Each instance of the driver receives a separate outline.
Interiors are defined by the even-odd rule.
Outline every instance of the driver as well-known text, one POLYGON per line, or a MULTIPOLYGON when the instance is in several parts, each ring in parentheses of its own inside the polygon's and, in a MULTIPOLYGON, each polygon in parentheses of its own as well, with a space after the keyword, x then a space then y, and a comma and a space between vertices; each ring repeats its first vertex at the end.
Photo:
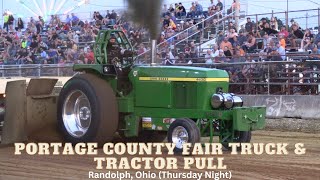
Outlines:
POLYGON ((122 57, 128 57, 133 55, 133 53, 132 52, 121 48, 116 39, 116 37, 112 36, 111 36, 108 43, 107 47, 108 57, 108 63, 116 65, 118 67, 122 62, 122 57))

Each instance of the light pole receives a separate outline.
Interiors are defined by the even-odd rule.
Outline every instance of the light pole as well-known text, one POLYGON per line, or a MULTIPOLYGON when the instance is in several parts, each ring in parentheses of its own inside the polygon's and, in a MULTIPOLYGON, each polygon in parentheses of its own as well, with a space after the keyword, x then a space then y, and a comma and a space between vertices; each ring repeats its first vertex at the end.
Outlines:
POLYGON ((286 26, 288 30, 289 26, 289 20, 288 17, 289 19, 288 12, 289 14, 289 9, 288 0, 287 1, 287 9, 285 14, 286 22, 286 26))
POLYGON ((308 0, 308 1, 313 3, 319 6, 318 9, 318 30, 319 32, 320 24, 320 3, 316 2, 313 0, 308 0))
POLYGON ((3 0, 2 1, 2 26, 4 23, 4 15, 3 17, 4 10, 4 6, 3 8, 4 3, 3 0))
POLYGON ((237 27, 237 29, 241 29, 237 26, 239 26, 239 10, 240 12, 239 5, 240 4, 239 0, 236 0, 235 11, 235 27, 237 27))

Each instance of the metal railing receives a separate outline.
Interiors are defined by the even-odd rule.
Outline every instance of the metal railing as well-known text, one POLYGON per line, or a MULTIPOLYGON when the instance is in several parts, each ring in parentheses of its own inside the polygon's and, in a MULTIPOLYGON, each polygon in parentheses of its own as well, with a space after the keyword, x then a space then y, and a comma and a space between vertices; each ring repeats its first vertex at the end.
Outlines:
POLYGON ((183 64, 175 64, 179 66, 191 66, 202 67, 226 70, 229 74, 230 78, 230 92, 238 94, 257 94, 280 95, 290 95, 294 94, 307 95, 320 95, 320 60, 305 60, 303 61, 274 61, 252 62, 230 63, 219 63, 207 64, 203 63, 183 64))
POLYGON ((0 68, 0 77, 4 78, 13 77, 31 77, 52 76, 60 76, 58 77, 65 76, 72 76, 76 73, 73 70, 73 65, 71 64, 59 65, 61 64, 45 65, 31 64, 29 65, 1 65, 0 68))
MULTIPOLYGON (((289 95, 294 94, 311 95, 309 94, 319 95, 320 91, 320 60, 294 60, 292 61, 272 61, 225 63, 214 63, 210 64, 202 63, 195 63, 191 64, 183 63, 177 63, 176 66, 192 66, 226 70, 229 74, 230 78, 230 92, 238 94, 267 94, 282 95, 284 94, 289 95)), ((65 76, 70 77, 77 73, 73 71, 72 64, 67 64, 65 65, 4 65, 0 66, 0 74, 3 78, 14 77, 26 77, 57 76, 61 77, 65 76)), ((203 58, 198 58, 197 61, 200 62, 206 60, 203 58)))
MULTIPOLYGON (((176 45, 181 44, 179 43, 187 41, 191 38, 196 35, 200 33, 202 33, 202 35, 200 38, 200 44, 204 43, 201 40, 202 36, 205 35, 205 31, 209 29, 210 28, 215 28, 215 32, 211 34, 217 35, 219 29, 218 29, 220 25, 222 25, 222 29, 220 30, 224 31, 225 29, 225 20, 232 18, 235 13, 236 12, 233 12, 228 15, 221 18, 220 17, 215 15, 211 16, 208 18, 194 25, 194 27, 198 27, 199 25, 203 25, 202 26, 201 30, 199 30, 193 33, 189 36, 179 41, 174 45, 176 45), (217 21, 215 22, 212 21, 216 18, 214 17, 217 17, 217 21), (206 24, 207 23, 210 25, 205 26, 206 24)), ((213 36, 212 38, 214 38, 213 36)))
MULTIPOLYGON (((216 16, 222 13, 222 11, 219 11, 203 20, 186 29, 182 30, 184 31, 179 32, 176 34, 170 37, 163 42, 159 43, 157 46, 158 49, 161 45, 163 45, 168 42, 168 39, 173 39, 177 38, 182 35, 186 33, 187 33, 187 37, 192 36, 194 32, 192 30, 198 27, 199 24, 203 24, 204 22, 209 20, 210 19, 211 19, 216 16), (189 33, 192 33, 190 36, 189 33)), ((138 58, 148 53, 150 53, 151 50, 149 49, 143 53, 140 54, 136 57, 138 58)))
MULTIPOLYGON (((320 8, 314 9, 316 8, 312 9, 307 9, 287 11, 275 12, 272 10, 273 11, 269 13, 253 14, 247 14, 247 17, 251 17, 255 22, 260 22, 261 18, 266 18, 277 17, 277 19, 280 19, 285 26, 288 27, 290 26, 290 20, 293 19, 297 22, 299 22, 298 24, 304 29, 316 27, 320 27, 320 8), (302 13, 307 13, 303 15, 302 14, 302 13)), ((256 23, 256 27, 254 28, 258 29, 259 23, 256 23)), ((278 30, 280 30, 280 26, 279 24, 278 30)))

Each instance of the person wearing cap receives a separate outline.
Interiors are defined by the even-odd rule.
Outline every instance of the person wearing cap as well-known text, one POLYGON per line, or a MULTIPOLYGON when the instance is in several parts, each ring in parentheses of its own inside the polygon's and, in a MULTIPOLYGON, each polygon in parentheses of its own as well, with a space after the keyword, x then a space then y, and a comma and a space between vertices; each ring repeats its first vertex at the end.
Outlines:
POLYGON ((291 25, 289 29, 290 33, 293 29, 293 26, 297 26, 299 30, 300 29, 301 29, 298 23, 293 19, 292 18, 290 22, 291 24, 291 25))
POLYGON ((244 43, 245 42, 247 41, 247 36, 245 35, 243 30, 240 30, 239 33, 239 35, 237 39, 237 45, 242 46, 244 43))
POLYGON ((187 18, 194 18, 196 14, 196 6, 194 2, 192 2, 191 6, 188 13, 187 14, 187 18))
POLYGON ((283 47, 285 50, 286 46, 286 41, 283 35, 282 34, 278 34, 278 38, 280 43, 279 43, 281 47, 283 47))
POLYGON ((282 26, 280 32, 279 31, 278 36, 282 35, 285 39, 289 36, 289 32, 287 31, 285 26, 282 26))
POLYGON ((217 36, 216 40, 217 38, 216 43, 220 46, 221 43, 224 39, 225 38, 224 33, 223 31, 219 31, 218 34, 218 38, 217 36))
POLYGON ((221 1, 222 0, 218 0, 218 4, 217 2, 216 7, 219 7, 219 10, 222 11, 223 9, 223 5, 221 1))
POLYGON ((107 52, 108 64, 113 64, 113 61, 116 57, 118 59, 120 57, 121 53, 121 49, 116 41, 116 37, 112 36, 111 36, 108 42, 107 47, 107 52))
POLYGON ((212 64, 213 63, 212 59, 214 58, 214 55, 210 49, 208 49, 206 54, 205 57, 205 63, 208 64, 212 64))
POLYGON ((176 16, 180 18, 181 20, 181 17, 186 15, 186 10, 184 6, 183 6, 181 2, 180 2, 178 6, 178 10, 176 14, 176 16))
POLYGON ((269 36, 268 33, 265 32, 263 36, 263 48, 262 49, 266 48, 268 43, 269 45, 272 40, 272 37, 269 36))
POLYGON ((215 57, 219 56, 219 47, 216 43, 213 47, 213 56, 215 57))
POLYGON ((268 29, 270 26, 267 22, 266 18, 262 18, 260 23, 258 27, 258 29, 261 31, 265 31, 263 30, 267 27, 268 29))
POLYGON ((226 62, 227 58, 226 58, 223 50, 221 48, 219 51, 219 55, 215 57, 215 63, 221 63, 226 62))
POLYGON ((74 34, 72 39, 75 43, 79 43, 80 31, 76 31, 74 34))
POLYGON ((277 51, 283 61, 284 59, 285 61, 286 55, 285 47, 282 46, 282 42, 278 41, 280 42, 276 43, 277 49, 277 51))
POLYGON ((118 43, 116 37, 112 35, 109 40, 107 46, 107 52, 108 64, 113 64, 120 68, 121 63, 123 62, 122 58, 124 57, 128 57, 133 55, 133 52, 132 52, 128 50, 122 49, 118 43))
POLYGON ((198 3, 198 1, 195 2, 196 8, 196 16, 198 16, 198 17, 203 15, 203 9, 202 5, 198 3))
POLYGON ((245 28, 246 32, 252 32, 253 31, 253 27, 254 25, 251 20, 249 16, 247 19, 247 23, 245 24, 245 28))
POLYGON ((238 34, 239 33, 236 33, 235 29, 231 28, 233 29, 229 29, 229 32, 227 36, 228 36, 228 38, 229 42, 233 45, 237 42, 238 34))
POLYGON ((292 28, 292 32, 291 30, 292 35, 290 40, 291 42, 291 46, 293 47, 297 47, 296 44, 297 39, 303 39, 304 35, 304 34, 295 23, 294 25, 293 23, 292 28))
POLYGON ((220 50, 223 50, 227 45, 228 49, 232 49, 233 48, 232 44, 228 41, 228 37, 226 36, 225 36, 223 41, 221 42, 220 46, 220 50))
POLYGON ((299 27, 300 27, 298 23, 293 19, 291 19, 290 23, 291 21, 291 25, 295 24, 296 25, 299 27))

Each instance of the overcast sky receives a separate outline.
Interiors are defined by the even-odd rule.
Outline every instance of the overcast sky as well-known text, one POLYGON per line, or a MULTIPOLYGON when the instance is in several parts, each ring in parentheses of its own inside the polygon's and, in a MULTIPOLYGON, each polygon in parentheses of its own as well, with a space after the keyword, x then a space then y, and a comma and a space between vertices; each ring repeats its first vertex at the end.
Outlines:
MULTIPOLYGON (((32 16, 35 14, 40 14, 39 11, 44 11, 45 8, 50 9, 50 7, 52 0, 0 0, 4 2, 1 4, 2 10, 8 9, 14 13, 22 17, 26 18, 32 16), (31 11, 22 6, 18 1, 24 2, 26 6, 30 8, 31 11), (39 8, 33 3, 34 1, 38 2, 39 8), (45 7, 42 3, 43 1, 47 2, 45 7), (36 13, 32 13, 32 11, 36 13)), ((286 11, 287 7, 287 0, 240 0, 241 4, 241 9, 248 12, 246 14, 271 13, 272 9, 275 12, 281 12, 286 11)), ((74 11, 75 12, 79 13, 83 16, 89 16, 89 13, 84 12, 90 12, 98 10, 113 9, 119 9, 124 8, 124 0, 89 0, 89 5, 83 5, 74 11)), ((308 18, 308 26, 313 27, 318 25, 318 11, 308 11, 308 12, 290 13, 289 16, 291 18, 295 18, 303 28, 306 26, 306 13, 310 16, 314 16, 308 18)), ((320 0, 289 0, 289 10, 316 9, 320 7, 320 0)), ((55 3, 53 9, 58 7, 60 3, 67 2, 61 8, 60 13, 65 12, 73 8, 73 7, 82 0, 54 0, 55 3)), ((189 6, 190 7, 192 0, 164 0, 164 3, 169 4, 177 2, 182 2, 188 10, 189 6)), ((199 0, 197 1, 205 7, 207 7, 210 5, 210 0, 199 0)), ((225 3, 227 8, 229 8, 233 0, 220 0, 225 3)), ((281 18, 279 19, 284 19, 284 14, 278 14, 274 16, 281 18)), ((266 15, 267 17, 271 17, 271 15, 266 15)), ((217 0, 213 1, 217 4, 217 0)))

